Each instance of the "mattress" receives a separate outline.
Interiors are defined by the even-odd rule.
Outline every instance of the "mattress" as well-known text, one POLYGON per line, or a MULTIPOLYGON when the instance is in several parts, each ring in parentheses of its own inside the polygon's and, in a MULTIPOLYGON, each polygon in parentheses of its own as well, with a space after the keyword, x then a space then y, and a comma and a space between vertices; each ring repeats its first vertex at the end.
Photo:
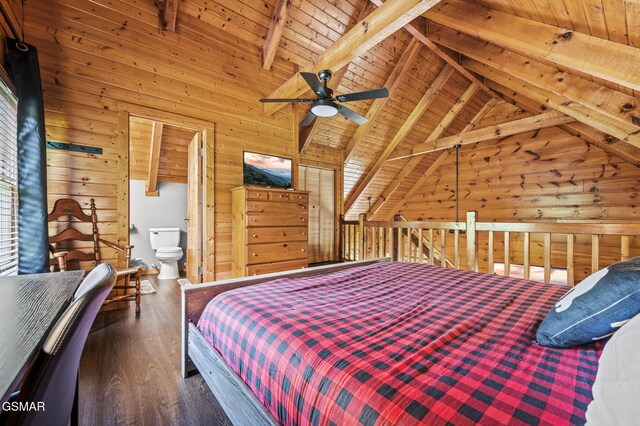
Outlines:
POLYGON ((276 419, 287 425, 528 424, 583 424, 603 343, 570 349, 545 348, 534 343, 535 330, 557 299, 568 291, 566 287, 420 264, 385 262, 312 277, 280 279, 223 293, 209 302, 197 327, 276 419))

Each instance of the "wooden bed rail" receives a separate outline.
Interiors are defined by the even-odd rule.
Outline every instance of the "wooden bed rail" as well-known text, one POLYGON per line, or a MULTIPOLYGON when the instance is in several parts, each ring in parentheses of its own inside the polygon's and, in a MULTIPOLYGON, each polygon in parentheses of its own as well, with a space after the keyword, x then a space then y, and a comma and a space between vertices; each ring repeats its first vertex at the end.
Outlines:
POLYGON ((502 262, 504 266, 504 275, 509 276, 513 265, 521 266, 523 278, 530 279, 532 268, 543 268, 543 282, 550 283, 553 269, 566 270, 566 284, 573 286, 576 282, 576 275, 580 279, 606 265, 629 258, 633 250, 640 252, 640 245, 633 244, 635 237, 640 236, 640 223, 560 222, 524 223, 478 222, 476 212, 467 212, 466 222, 405 221, 401 216, 396 216, 394 221, 367 221, 364 214, 360 215, 358 221, 342 221, 341 227, 342 235, 342 260, 348 261, 387 256, 394 260, 432 264, 448 267, 492 273, 496 273, 496 264, 502 262))

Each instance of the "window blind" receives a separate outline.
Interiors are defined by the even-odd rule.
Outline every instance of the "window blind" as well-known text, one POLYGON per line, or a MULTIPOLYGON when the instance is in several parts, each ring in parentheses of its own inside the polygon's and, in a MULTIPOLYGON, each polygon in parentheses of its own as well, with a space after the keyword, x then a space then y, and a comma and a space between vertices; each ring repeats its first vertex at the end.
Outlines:
POLYGON ((0 78, 0 276, 15 275, 18 269, 18 227, 17 220, 18 216, 17 169, 17 99, 0 78))

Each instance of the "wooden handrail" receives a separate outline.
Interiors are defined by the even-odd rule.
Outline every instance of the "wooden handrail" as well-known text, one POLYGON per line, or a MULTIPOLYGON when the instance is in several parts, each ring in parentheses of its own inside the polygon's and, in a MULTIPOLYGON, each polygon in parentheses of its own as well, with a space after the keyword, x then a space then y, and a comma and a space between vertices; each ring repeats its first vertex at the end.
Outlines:
POLYGON ((552 262, 562 268, 566 267, 568 285, 575 285, 575 273, 595 272, 600 268, 603 254, 607 263, 619 260, 627 260, 631 255, 631 237, 640 236, 640 223, 606 223, 595 221, 525 223, 519 222, 477 222, 476 212, 467 212, 466 222, 408 221, 398 214, 393 221, 367 221, 364 214, 360 215, 358 221, 341 221, 343 260, 360 260, 387 255, 396 260, 434 264, 439 261, 442 266, 478 271, 480 259, 478 255, 479 248, 487 251, 482 260, 482 270, 491 273, 495 272, 496 241, 502 245, 504 260, 505 275, 509 275, 512 262, 523 263, 523 278, 530 279, 532 247, 537 250, 538 265, 544 267, 544 282, 550 282, 553 268, 552 262), (603 239, 611 236, 620 238, 619 257, 611 255, 611 239, 603 239), (558 250, 566 250, 566 266, 558 257, 558 250), (584 248, 578 250, 578 241, 583 248, 590 240, 590 251, 587 259, 584 248), (532 233, 542 239, 532 245, 532 233), (577 236, 591 236, 583 239, 576 240, 577 236), (462 262, 462 256, 466 256, 466 266, 462 262), (449 259, 446 254, 453 255, 453 259, 449 259), (478 242, 481 235, 483 242, 478 242), (461 236, 464 246, 460 241, 461 236))

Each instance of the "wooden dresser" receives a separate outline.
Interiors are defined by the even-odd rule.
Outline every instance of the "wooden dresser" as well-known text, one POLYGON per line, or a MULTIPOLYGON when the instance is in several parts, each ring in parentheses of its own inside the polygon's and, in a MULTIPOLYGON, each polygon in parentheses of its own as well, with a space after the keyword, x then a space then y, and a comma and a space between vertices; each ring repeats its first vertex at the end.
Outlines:
POLYGON ((308 206, 309 192, 253 187, 240 187, 232 190, 232 205, 233 275, 237 277, 248 276, 308 267, 308 206))

